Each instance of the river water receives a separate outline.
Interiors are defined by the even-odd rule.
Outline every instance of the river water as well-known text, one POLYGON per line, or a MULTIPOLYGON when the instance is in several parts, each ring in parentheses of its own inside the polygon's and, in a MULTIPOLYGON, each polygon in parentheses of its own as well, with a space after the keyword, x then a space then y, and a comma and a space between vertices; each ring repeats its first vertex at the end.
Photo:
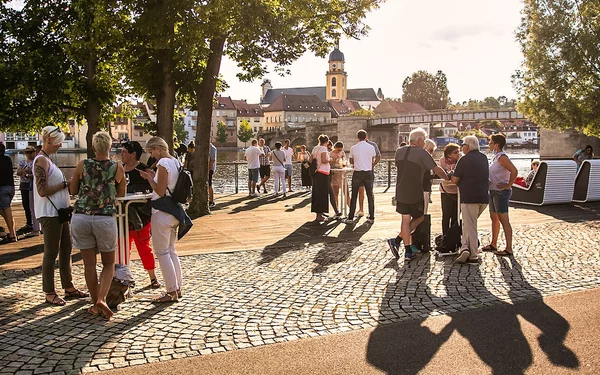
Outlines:
MULTIPOLYGON (((243 151, 229 151, 219 150, 217 154, 217 168, 213 180, 213 187, 216 194, 229 193, 234 193, 236 184, 236 168, 237 170, 238 192, 247 192, 247 181, 248 175, 243 151)), ((396 169, 393 161, 394 153, 383 153, 381 162, 375 167, 375 186, 388 186, 388 165, 391 169, 391 185, 394 186, 396 179, 396 169), (393 160, 389 163, 385 160, 393 160)), ((531 161, 539 158, 538 150, 515 149, 508 151, 509 156, 517 168, 520 176, 526 176, 530 169, 531 161)), ((52 160, 60 167, 67 179, 72 177, 75 164, 86 157, 86 153, 59 153, 51 156, 52 160)), ((294 162, 293 171, 293 185, 297 187, 300 183, 300 165, 294 162)), ((9 155, 13 160, 15 167, 25 156, 21 154, 9 155)), ((443 154, 440 149, 434 153, 434 159, 438 160, 443 154)), ((120 154, 115 153, 110 156, 115 160, 120 160, 120 154)), ((491 159, 493 155, 486 150, 481 150, 491 159)), ((20 201, 20 195, 18 191, 14 199, 20 201)), ((141 160, 145 161, 148 156, 144 155, 141 160)), ((16 185, 18 187, 18 177, 15 177, 16 185)))

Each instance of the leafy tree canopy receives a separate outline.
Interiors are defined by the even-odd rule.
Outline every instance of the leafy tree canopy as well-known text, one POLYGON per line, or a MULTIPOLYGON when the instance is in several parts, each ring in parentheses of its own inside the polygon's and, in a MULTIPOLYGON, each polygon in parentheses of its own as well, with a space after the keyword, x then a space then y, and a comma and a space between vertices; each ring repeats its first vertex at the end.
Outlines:
POLYGON ((475 111, 479 110, 496 109, 514 109, 516 106, 516 99, 509 99, 505 96, 500 96, 496 98, 490 96, 485 98, 482 100, 470 99, 461 103, 459 102, 449 106, 449 109, 458 110, 470 110, 475 111))
POLYGON ((367 117, 371 118, 374 117, 374 112, 375 111, 362 108, 361 108, 350 113, 349 116, 367 117))
POLYGON ((563 129, 574 128, 588 135, 600 136, 600 42, 600 2, 583 0, 525 0, 522 15, 522 22, 517 35, 524 57, 522 69, 515 74, 513 82, 520 96, 518 109, 538 125, 549 128, 563 129))
POLYGON ((247 119, 243 119, 240 124, 238 131, 238 139, 246 145, 247 142, 254 137, 254 133, 252 128, 250 124, 247 119))
POLYGON ((434 75, 422 70, 414 73, 405 79, 402 86, 403 90, 402 101, 418 103, 424 108, 428 110, 436 110, 448 108, 450 101, 446 75, 440 70, 434 75))
POLYGON ((224 122, 223 121, 219 121, 217 125, 216 138, 217 143, 221 143, 222 144, 227 142, 227 128, 224 122))

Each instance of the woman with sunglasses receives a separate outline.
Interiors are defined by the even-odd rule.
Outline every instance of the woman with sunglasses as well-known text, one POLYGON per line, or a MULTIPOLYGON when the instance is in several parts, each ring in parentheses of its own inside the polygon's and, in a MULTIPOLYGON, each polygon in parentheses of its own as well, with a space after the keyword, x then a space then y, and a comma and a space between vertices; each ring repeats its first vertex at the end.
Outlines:
POLYGON ((34 200, 35 214, 40 223, 43 232, 44 244, 44 252, 42 268, 42 275, 43 289, 46 295, 46 303, 58 306, 62 306, 66 304, 65 300, 57 295, 54 283, 54 266, 57 256, 62 288, 65 290, 65 298, 84 298, 89 295, 75 288, 72 281, 71 264, 71 254, 72 250, 70 226, 68 221, 60 222, 58 211, 60 209, 70 207, 70 201, 68 187, 69 185, 60 169, 51 161, 50 156, 58 151, 65 137, 59 127, 47 126, 42 131, 43 146, 33 162, 34 174, 34 200))

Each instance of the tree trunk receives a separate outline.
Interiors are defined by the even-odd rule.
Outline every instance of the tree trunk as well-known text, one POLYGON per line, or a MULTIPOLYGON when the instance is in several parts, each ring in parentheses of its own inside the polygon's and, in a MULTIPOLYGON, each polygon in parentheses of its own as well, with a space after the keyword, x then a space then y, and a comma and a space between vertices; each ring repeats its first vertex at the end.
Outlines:
POLYGON ((173 153, 173 139, 174 135, 173 122, 174 108, 177 89, 175 82, 173 82, 171 67, 172 64, 168 62, 163 62, 163 70, 162 68, 163 81, 162 88, 156 97, 157 103, 157 135, 165 140, 169 146, 170 153, 173 153))
POLYGON ((207 185, 209 169, 209 150, 213 101, 224 48, 225 37, 217 37, 210 40, 210 53, 208 59, 206 68, 200 84, 196 86, 197 110, 198 110, 196 139, 195 140, 196 147, 193 172, 194 180, 194 194, 193 199, 188 209, 188 214, 193 218, 199 217, 210 214, 208 203, 208 194, 207 185))
POLYGON ((85 89, 86 87, 87 96, 85 110, 85 116, 88 127, 86 138, 87 156, 90 158, 96 157, 92 146, 92 139, 94 134, 99 130, 100 126, 99 122, 101 110, 101 105, 97 95, 96 94, 96 70, 97 62, 93 59, 89 59, 86 63, 84 69, 86 78, 85 89))

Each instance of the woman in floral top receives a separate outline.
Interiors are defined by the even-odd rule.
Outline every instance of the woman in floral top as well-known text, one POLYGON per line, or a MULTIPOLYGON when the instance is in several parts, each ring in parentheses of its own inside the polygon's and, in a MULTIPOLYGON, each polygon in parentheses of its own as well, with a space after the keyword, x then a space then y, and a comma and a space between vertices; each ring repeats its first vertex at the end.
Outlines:
POLYGON ((105 302, 114 274, 115 252, 117 248, 117 225, 113 215, 115 211, 115 198, 124 196, 126 191, 126 181, 123 167, 120 163, 110 160, 109 155, 112 139, 107 132, 102 131, 94 134, 92 144, 95 154, 95 158, 82 161, 77 165, 71 185, 71 193, 78 196, 75 204, 71 227, 74 247, 81 250, 86 281, 92 300, 93 305, 87 311, 94 315, 101 315, 108 320, 113 314, 105 302), (100 252, 103 266, 99 285, 96 269, 96 251, 100 252))

